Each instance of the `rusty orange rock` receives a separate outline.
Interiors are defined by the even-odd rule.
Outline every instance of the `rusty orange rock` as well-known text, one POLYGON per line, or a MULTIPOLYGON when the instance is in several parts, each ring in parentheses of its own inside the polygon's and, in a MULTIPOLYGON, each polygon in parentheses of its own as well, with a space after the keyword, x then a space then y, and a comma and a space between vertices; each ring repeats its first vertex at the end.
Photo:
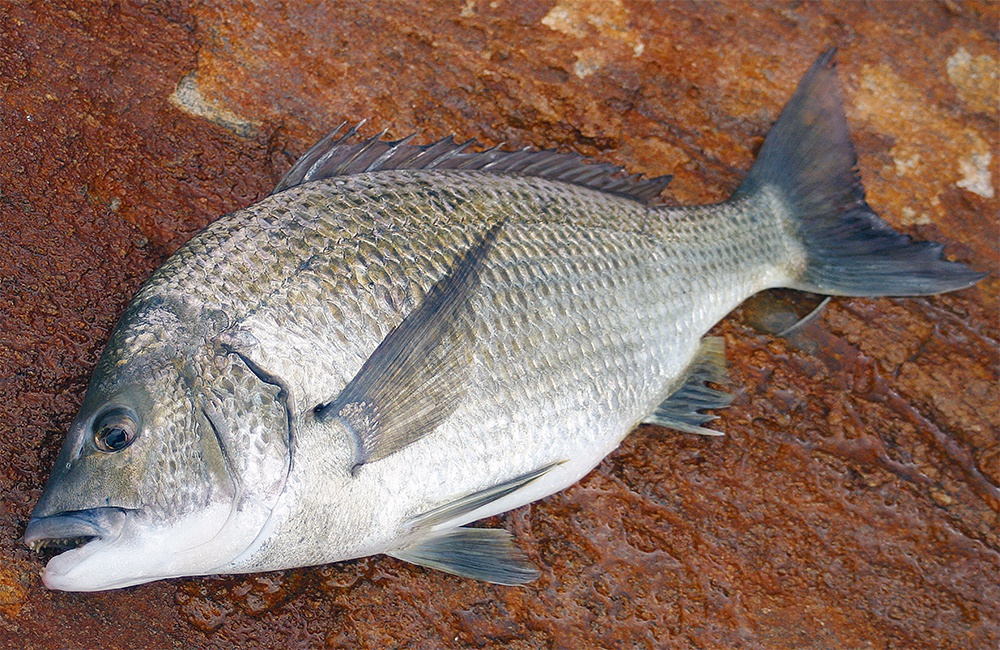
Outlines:
POLYGON ((228 647, 240 645, 356 647, 992 647, 1000 640, 996 575, 1000 574, 1000 443, 997 428, 998 328, 997 134, 995 4, 975 2, 840 4, 760 3, 672 4, 546 2, 488 3, 343 3, 276 8, 228 3, 6 5, 0 25, 0 226, 4 239, 0 261, 0 435, 5 452, 0 465, 0 550, 6 566, 33 566, 37 561, 17 542, 106 336, 131 294, 164 257, 209 221, 266 193, 295 156, 334 124, 368 118, 370 131, 478 138, 481 142, 579 151, 639 172, 676 174, 667 200, 689 203, 721 199, 735 187, 804 66, 829 45, 838 43, 848 111, 871 204, 892 224, 917 237, 945 242, 950 252, 991 276, 962 294, 915 300, 836 300, 792 341, 759 333, 738 313, 717 328, 729 346, 736 400, 719 423, 728 436, 712 441, 644 426, 579 486, 507 516, 505 522, 550 569, 533 587, 514 589, 471 583, 380 558, 282 574, 261 585, 254 576, 181 581, 98 595, 54 594, 18 577, 0 628, 3 647, 228 647), (183 79, 193 79, 204 113, 183 109, 183 79))

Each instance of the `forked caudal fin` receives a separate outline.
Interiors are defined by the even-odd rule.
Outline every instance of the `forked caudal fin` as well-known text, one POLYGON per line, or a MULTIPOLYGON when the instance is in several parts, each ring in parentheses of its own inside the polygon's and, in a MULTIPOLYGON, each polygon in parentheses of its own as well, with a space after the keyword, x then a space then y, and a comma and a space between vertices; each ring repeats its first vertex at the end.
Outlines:
POLYGON ((831 295, 892 296, 935 294, 969 287, 985 277, 962 264, 941 260, 942 245, 932 242, 916 242, 892 229, 867 205, 856 163, 857 157, 849 136, 835 69, 835 48, 823 53, 808 71, 765 140, 756 162, 734 195, 734 199, 772 190, 797 223, 799 234, 806 251, 807 267, 793 288, 831 295))

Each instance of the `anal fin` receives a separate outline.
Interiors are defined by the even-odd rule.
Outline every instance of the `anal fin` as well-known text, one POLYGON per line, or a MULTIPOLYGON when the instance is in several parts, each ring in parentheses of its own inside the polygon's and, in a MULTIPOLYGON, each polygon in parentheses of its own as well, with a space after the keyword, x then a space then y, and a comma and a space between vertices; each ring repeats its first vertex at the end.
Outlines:
POLYGON ((647 417, 641 422, 659 425, 678 430, 697 434, 719 436, 723 433, 701 426, 718 417, 701 412, 706 409, 719 409, 727 407, 732 402, 732 396, 725 392, 706 386, 707 382, 718 384, 728 383, 725 365, 724 339, 720 337, 705 337, 694 359, 687 369, 683 384, 663 402, 647 417))
POLYGON ((470 528, 460 527, 431 535, 406 548, 388 554, 394 557, 415 564, 439 570, 463 577, 505 585, 518 585, 533 581, 540 575, 539 571, 514 544, 511 534, 504 529, 470 528))
POLYGON ((507 585, 517 585, 532 581, 538 577, 539 571, 514 544, 510 533, 502 529, 448 527, 450 522, 455 522, 486 505, 496 502, 530 485, 564 461, 558 461, 456 499, 410 519, 406 525, 416 531, 426 531, 424 535, 408 546, 387 554, 402 560, 467 578, 507 585), (446 528, 437 531, 438 525, 446 528))

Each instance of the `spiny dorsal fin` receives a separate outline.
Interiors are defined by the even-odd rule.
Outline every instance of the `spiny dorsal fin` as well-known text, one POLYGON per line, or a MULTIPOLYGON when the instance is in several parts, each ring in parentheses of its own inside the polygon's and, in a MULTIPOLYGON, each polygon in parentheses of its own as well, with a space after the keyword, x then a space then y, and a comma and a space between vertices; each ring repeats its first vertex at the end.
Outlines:
POLYGON ((553 150, 535 151, 530 150, 504 151, 496 147, 480 152, 466 152, 474 141, 457 142, 450 136, 428 145, 412 145, 413 135, 394 141, 381 140, 385 132, 358 143, 349 142, 356 134, 363 121, 338 138, 345 124, 340 125, 306 152, 281 179, 272 194, 311 181, 352 174, 392 170, 459 170, 530 176, 570 183, 648 203, 655 200, 671 180, 669 175, 644 180, 641 175, 630 175, 623 172, 622 168, 611 164, 589 162, 577 154, 557 152, 553 150))
POLYGON ((533 581, 540 575, 538 570, 514 544, 511 534, 504 529, 468 528, 461 527, 426 537, 406 548, 391 552, 389 555, 408 562, 435 569, 463 577, 505 585, 518 585, 533 581))
POLYGON ((720 432, 701 426, 718 416, 702 413, 703 409, 718 409, 727 407, 732 402, 732 396, 727 393, 708 387, 707 382, 722 384, 727 382, 725 364, 724 341, 721 337, 705 337, 694 359, 687 369, 684 381, 680 388, 658 406, 655 412, 641 422, 655 424, 682 431, 707 435, 724 435, 720 432))
POLYGON ((353 471, 365 463, 381 459, 403 448, 428 434, 453 412, 464 393, 469 371, 468 356, 448 345, 456 325, 462 322, 456 315, 478 286, 481 267, 505 222, 498 222, 431 289, 422 303, 385 337, 357 374, 333 402, 315 407, 316 416, 321 421, 340 419, 355 437, 356 449, 353 471))

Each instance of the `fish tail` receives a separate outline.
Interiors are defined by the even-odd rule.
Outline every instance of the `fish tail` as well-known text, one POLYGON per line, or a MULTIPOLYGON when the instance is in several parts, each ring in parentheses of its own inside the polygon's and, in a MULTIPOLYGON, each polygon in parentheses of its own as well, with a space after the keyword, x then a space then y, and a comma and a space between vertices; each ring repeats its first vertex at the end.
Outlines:
POLYGON ((758 159, 736 193, 737 197, 771 192, 794 223, 805 252, 805 267, 790 287, 829 295, 890 296, 934 294, 969 287, 985 276, 961 264, 941 259, 943 246, 933 242, 917 242, 891 228, 867 204, 857 165, 857 157, 849 135, 834 63, 835 48, 823 53, 808 71, 763 144, 758 159))

